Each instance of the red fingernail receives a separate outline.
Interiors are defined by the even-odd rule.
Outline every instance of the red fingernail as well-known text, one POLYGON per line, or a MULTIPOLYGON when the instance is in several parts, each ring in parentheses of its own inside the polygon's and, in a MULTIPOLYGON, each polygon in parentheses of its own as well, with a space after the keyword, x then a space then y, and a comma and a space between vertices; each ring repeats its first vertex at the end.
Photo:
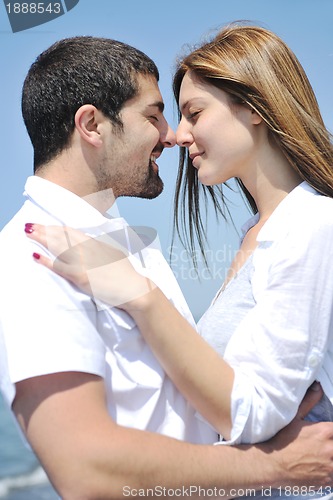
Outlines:
POLYGON ((39 260, 41 256, 39 253, 34 252, 33 254, 33 258, 37 260, 39 260))
POLYGON ((34 226, 33 228, 34 224, 32 223, 26 223, 25 226, 25 232, 31 234, 34 230, 34 226))

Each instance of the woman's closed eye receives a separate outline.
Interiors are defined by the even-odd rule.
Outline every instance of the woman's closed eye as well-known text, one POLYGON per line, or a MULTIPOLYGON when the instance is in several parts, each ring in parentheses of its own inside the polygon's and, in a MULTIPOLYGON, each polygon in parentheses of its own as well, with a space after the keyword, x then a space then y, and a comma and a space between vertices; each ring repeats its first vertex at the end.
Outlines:
POLYGON ((198 116, 200 112, 199 110, 191 112, 186 116, 188 117, 186 117, 188 121, 195 121, 195 120, 198 116))

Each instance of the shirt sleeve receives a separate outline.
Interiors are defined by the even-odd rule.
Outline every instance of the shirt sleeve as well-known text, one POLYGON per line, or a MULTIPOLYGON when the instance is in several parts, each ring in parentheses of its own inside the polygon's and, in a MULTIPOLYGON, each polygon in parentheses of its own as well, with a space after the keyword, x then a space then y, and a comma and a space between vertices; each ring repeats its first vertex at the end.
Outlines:
POLYGON ((235 369, 235 378, 231 399, 232 420, 233 424, 230 443, 253 443, 263 441, 273 436, 293 419, 309 385, 316 379, 329 344, 332 340, 333 286, 333 268, 331 264, 333 244, 333 223, 318 224, 297 229, 290 232, 283 238, 276 242, 262 242, 254 253, 254 271, 252 287, 256 305, 240 324, 228 345, 225 354, 225 360, 235 369))
POLYGON ((31 256, 33 251, 42 251, 31 246, 23 251, 18 251, 14 258, 10 256, 1 263, 0 309, 0 325, 2 341, 5 347, 4 357, 6 362, 0 369, 1 378, 6 381, 5 394, 10 405, 15 394, 14 385, 18 381, 36 376, 67 371, 80 371, 105 376, 105 347, 97 330, 97 310, 90 298, 68 282, 42 266, 34 262, 31 256))

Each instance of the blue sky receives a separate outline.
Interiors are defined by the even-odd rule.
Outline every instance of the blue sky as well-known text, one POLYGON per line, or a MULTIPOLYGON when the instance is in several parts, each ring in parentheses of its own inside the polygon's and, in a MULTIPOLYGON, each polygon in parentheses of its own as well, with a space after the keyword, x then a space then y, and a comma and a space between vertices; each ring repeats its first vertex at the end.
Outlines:
MULTIPOLYGON (((332 32, 333 14, 333 0, 207 0, 203 2, 188 0, 159 2, 155 0, 81 0, 70 12, 46 24, 24 31, 13 34, 6 13, 4 3, 0 3, 0 59, 1 77, 0 82, 2 117, 1 121, 0 216, 0 230, 21 206, 25 180, 32 172, 32 149, 21 118, 20 103, 21 87, 28 68, 38 54, 58 39, 78 35, 91 35, 115 38, 135 46, 147 53, 157 63, 161 75, 160 86, 166 105, 166 116, 172 125, 176 126, 176 115, 171 92, 171 78, 176 56, 189 44, 198 43, 225 23, 236 20, 250 20, 274 31, 285 40, 294 51, 305 68, 317 96, 326 125, 333 132, 333 36, 332 32)), ((196 281, 192 266, 181 247, 177 242, 173 259, 175 273, 195 316, 199 316, 210 301, 224 276, 226 266, 238 244, 238 237, 233 228, 222 224, 217 231, 214 217, 210 217, 209 235, 212 278, 202 269, 198 270, 202 282, 196 281)), ((177 149, 164 151, 159 163, 160 172, 165 182, 165 191, 158 199, 151 201, 124 199, 118 201, 119 212, 133 225, 148 225, 158 230, 163 251, 168 257, 171 236, 172 202, 177 166, 177 149)), ((238 198, 233 196, 233 214, 238 228, 249 215, 238 198)))

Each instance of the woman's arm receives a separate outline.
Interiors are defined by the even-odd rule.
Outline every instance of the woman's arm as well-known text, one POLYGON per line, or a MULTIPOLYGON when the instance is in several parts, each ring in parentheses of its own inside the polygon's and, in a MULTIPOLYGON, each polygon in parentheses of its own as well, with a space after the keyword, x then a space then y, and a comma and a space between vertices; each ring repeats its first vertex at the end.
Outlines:
POLYGON ((205 341, 180 314, 166 298, 158 287, 151 292, 135 301, 129 302, 123 306, 130 315, 134 318, 142 334, 167 373, 185 397, 225 438, 229 438, 231 429, 230 400, 234 376, 234 371, 205 341))
POLYGON ((35 255, 36 261, 52 270, 61 276, 73 282, 83 290, 98 299, 122 308, 132 315, 144 337, 163 367, 185 398, 224 436, 228 439, 231 429, 230 398, 233 381, 233 370, 198 334, 154 284, 136 272, 122 250, 88 237, 79 231, 68 228, 54 226, 46 228, 37 224, 26 234, 32 239, 47 247, 53 254, 58 256, 54 261, 42 254, 35 255))
MULTIPOLYGON (((230 365, 222 360, 191 327, 173 307, 160 290, 155 288, 148 293, 147 280, 135 272, 127 259, 120 260, 122 267, 112 264, 94 269, 94 254, 91 250, 84 252, 86 261, 83 267, 71 276, 73 266, 66 252, 56 260, 53 269, 68 279, 79 282, 79 286, 92 283, 98 297, 112 304, 122 288, 127 292, 135 285, 136 296, 122 295, 122 307, 134 317, 143 335, 166 371, 183 394, 214 427, 228 440, 233 429, 233 441, 239 442, 259 442, 273 435, 293 418, 307 388, 317 376, 328 341, 329 328, 325 328, 323 320, 329 323, 331 316, 327 313, 327 300, 332 302, 333 269, 322 265, 321 253, 330 254, 333 242, 326 236, 301 232, 287 241, 284 250, 282 245, 269 262, 270 274, 256 296, 257 304, 235 333, 226 351, 226 358, 230 365), (322 242, 320 248, 312 242, 317 240, 322 242), (317 364, 313 363, 315 351, 317 364), (233 416, 233 428, 231 421, 231 412, 233 416), (323 297, 326 303, 323 308, 323 297)), ((319 233, 326 228, 316 228, 319 233)))

